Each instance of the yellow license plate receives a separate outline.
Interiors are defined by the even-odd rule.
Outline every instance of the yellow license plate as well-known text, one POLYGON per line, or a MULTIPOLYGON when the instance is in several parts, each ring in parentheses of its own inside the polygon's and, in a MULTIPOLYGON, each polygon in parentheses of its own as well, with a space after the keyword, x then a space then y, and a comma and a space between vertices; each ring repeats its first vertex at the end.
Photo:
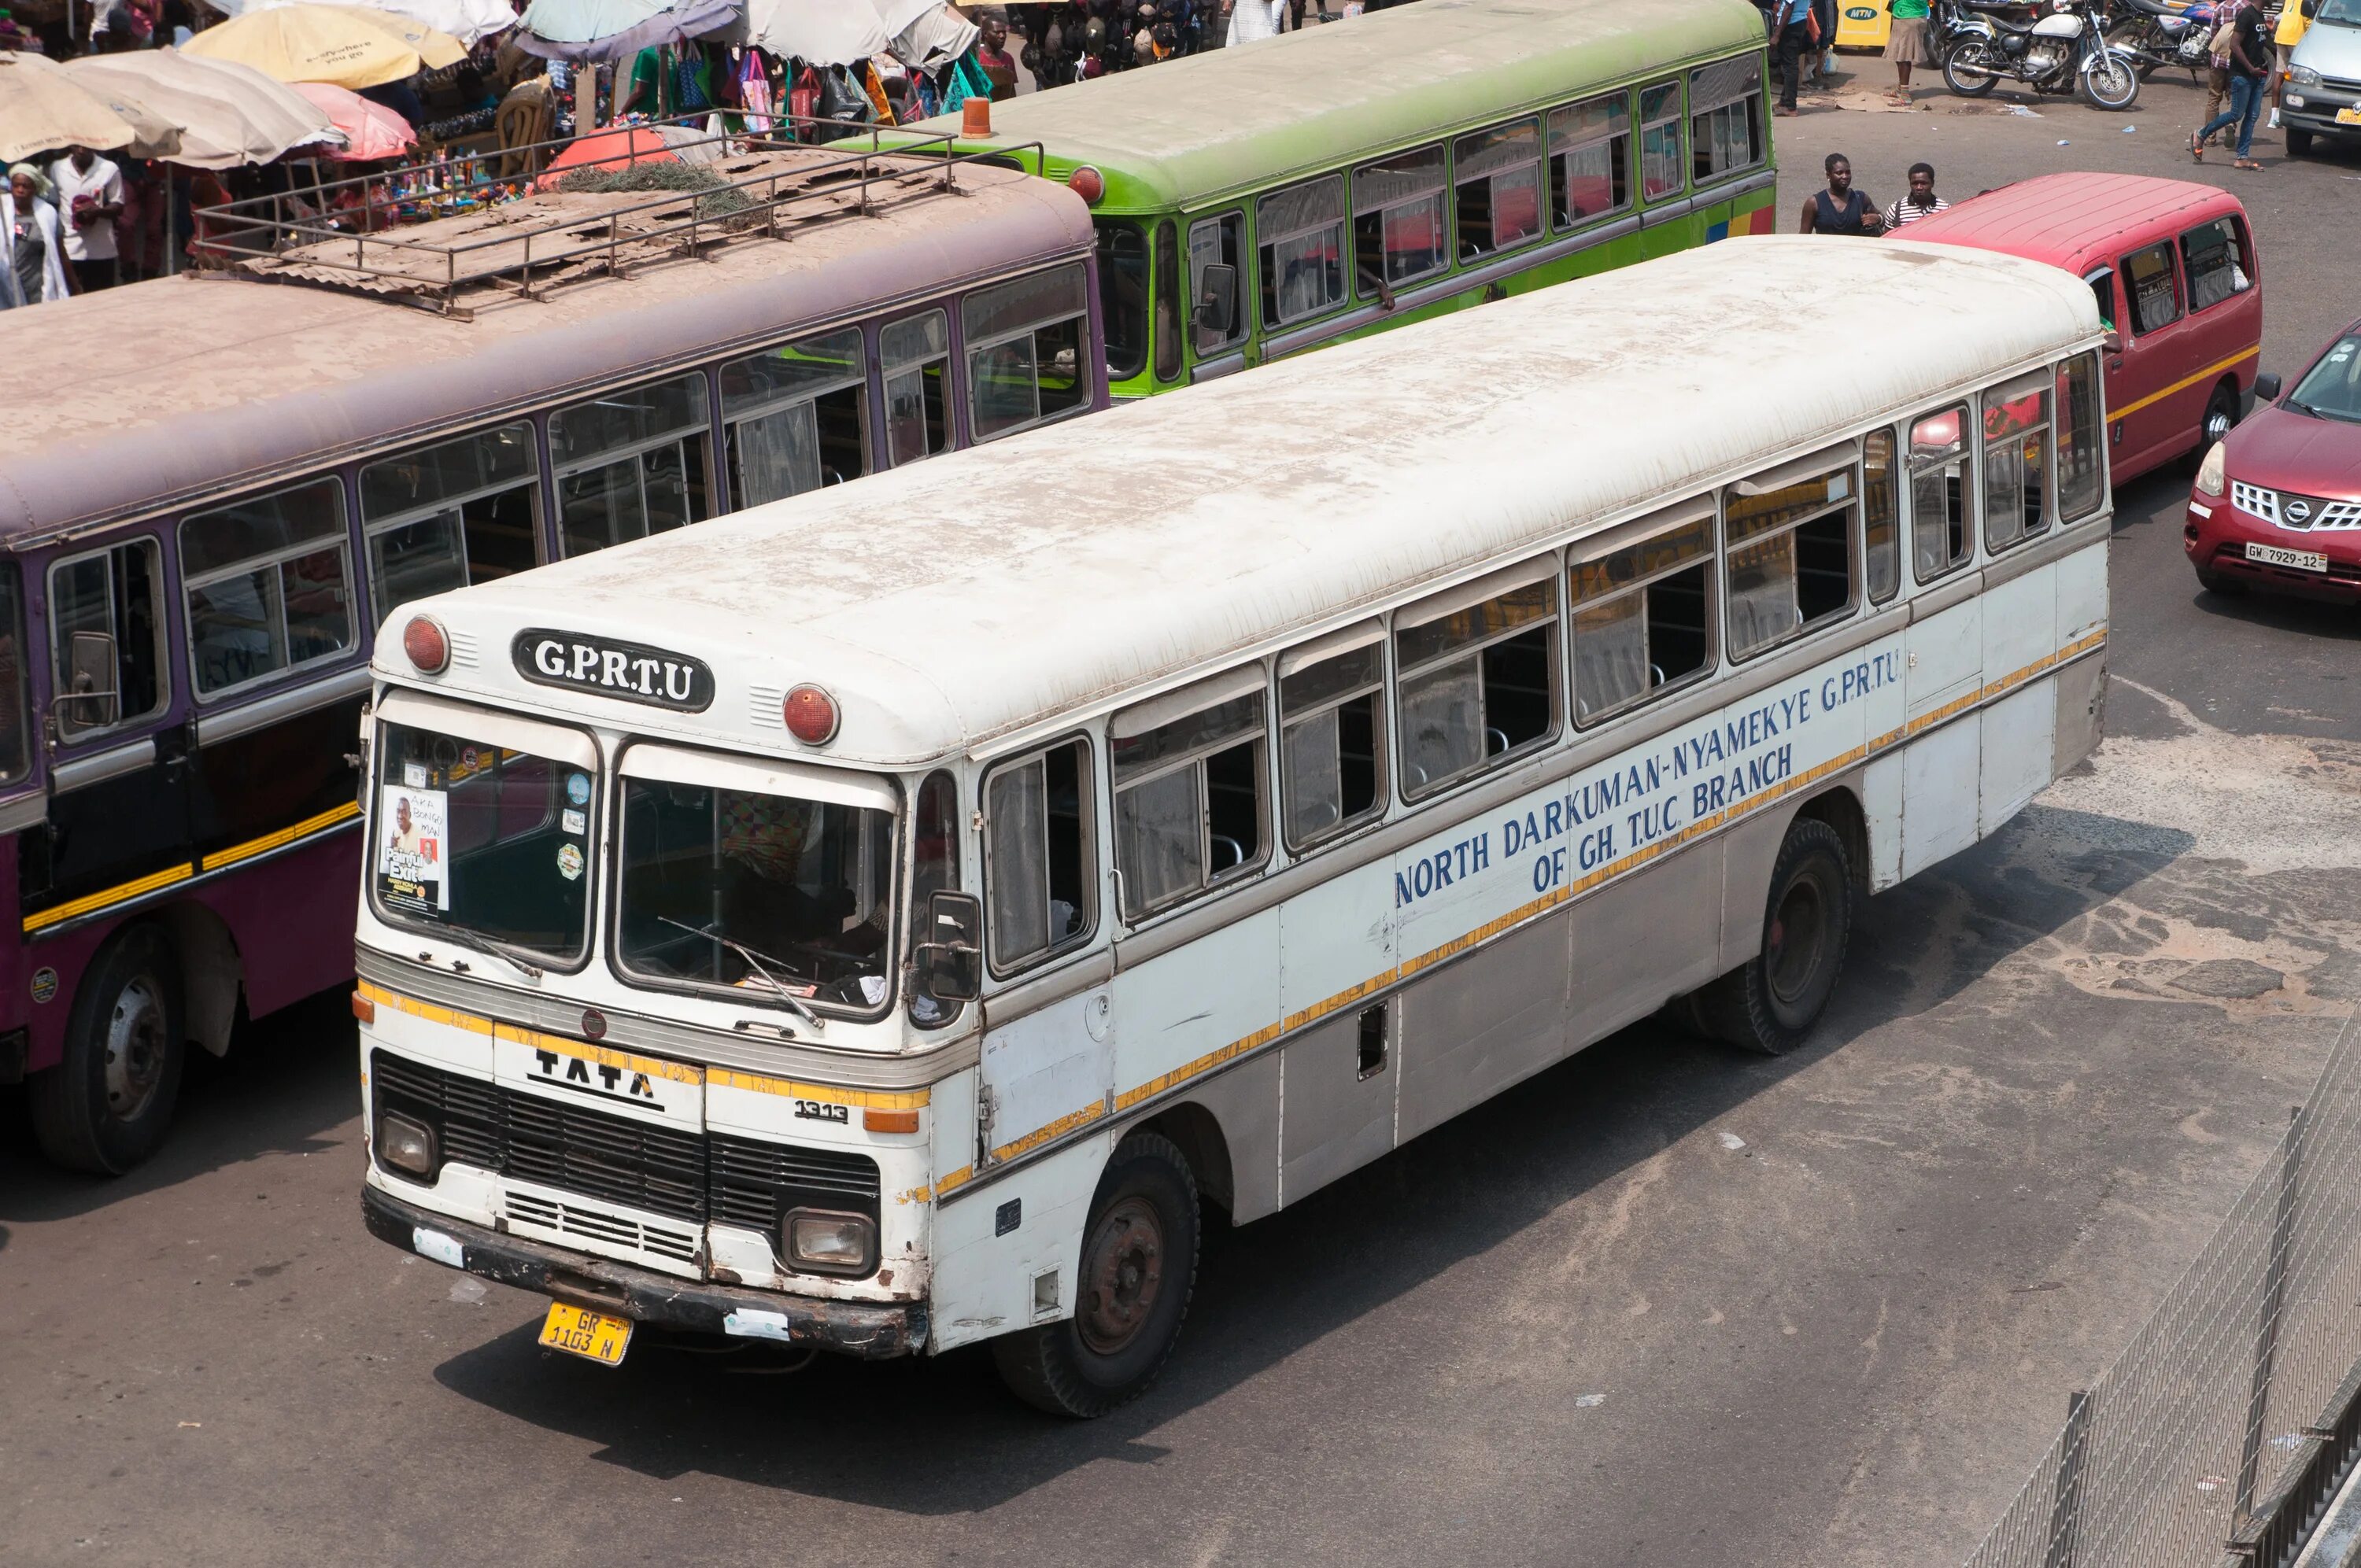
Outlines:
POLYGON ((2343 125, 2361 126, 2361 106, 2351 106, 2339 109, 2335 116, 2336 122, 2343 125))
POLYGON ((613 1366, 621 1363, 634 1326, 631 1320, 611 1316, 564 1302, 552 1302, 538 1341, 541 1344, 613 1366))

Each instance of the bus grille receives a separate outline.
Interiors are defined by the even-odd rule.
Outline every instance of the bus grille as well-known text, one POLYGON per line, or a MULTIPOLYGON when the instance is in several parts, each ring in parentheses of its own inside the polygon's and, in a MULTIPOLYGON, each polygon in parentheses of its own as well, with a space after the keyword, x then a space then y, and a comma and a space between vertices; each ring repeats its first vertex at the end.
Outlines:
POLYGON ((795 1207, 827 1208, 879 1217, 880 1173, 873 1158, 856 1153, 774 1145, 738 1136, 675 1131, 509 1089, 378 1050, 370 1058, 374 1104, 424 1119, 434 1127, 445 1157, 548 1188, 699 1224, 711 1220, 772 1234, 779 1215, 795 1207))

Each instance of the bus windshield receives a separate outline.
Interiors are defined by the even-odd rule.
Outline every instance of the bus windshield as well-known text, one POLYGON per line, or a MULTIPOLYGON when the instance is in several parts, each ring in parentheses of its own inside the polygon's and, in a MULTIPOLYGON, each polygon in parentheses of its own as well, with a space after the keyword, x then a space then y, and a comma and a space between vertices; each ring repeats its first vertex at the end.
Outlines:
POLYGON ((729 990, 737 1000, 794 1007, 785 998, 867 1014, 882 1010, 889 998, 895 812, 890 791, 867 782, 840 787, 747 764, 651 761, 643 748, 631 754, 620 784, 621 821, 617 960, 627 977, 662 985, 729 990))
POLYGON ((531 729, 550 735, 549 755, 502 744, 497 723, 469 734, 463 715, 455 713, 429 727, 388 720, 380 729, 371 891, 379 909, 390 919, 471 936, 494 946, 568 964, 584 955, 588 934, 589 827, 596 810, 596 754, 588 737, 538 724, 531 729))

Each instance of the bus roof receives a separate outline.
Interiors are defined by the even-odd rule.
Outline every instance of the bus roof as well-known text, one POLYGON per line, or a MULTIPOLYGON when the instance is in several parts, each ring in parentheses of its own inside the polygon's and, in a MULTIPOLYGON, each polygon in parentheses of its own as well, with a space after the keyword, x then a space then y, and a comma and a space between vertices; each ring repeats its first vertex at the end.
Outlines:
POLYGON ((2092 265, 2111 264, 2151 234, 2172 234, 2213 213, 2244 212, 2235 196, 2214 186, 2158 177, 2093 172, 2062 172, 2021 181, 1977 195, 1909 226, 1912 240, 1974 246, 2050 263, 2081 273, 2092 265))
POLYGON ((842 730, 814 760, 901 767, 1002 748, 1097 708, 1134 700, 1845 437, 1868 424, 1867 411, 1909 408, 2095 342, 2101 331, 2091 291, 2054 267, 1959 247, 1764 236, 1723 243, 1452 314, 1157 399, 421 602, 451 630, 456 667, 424 683, 403 663, 399 635, 380 636, 376 666, 387 677, 573 715, 586 721, 774 753, 797 753, 780 724, 780 696, 806 681, 835 696, 842 730), (582 632, 689 654, 712 667, 717 696, 702 716, 524 682, 512 664, 530 629, 582 632))
MULTIPOLYGON (((1090 163, 1148 193, 1153 203, 1185 208, 1301 171, 1334 167, 1360 154, 1565 100, 1586 84, 1661 71, 1685 60, 1763 47, 1762 12, 1744 0, 1427 0, 1332 26, 1299 30, 1261 41, 1184 57, 992 104, 994 137, 961 139, 962 148, 1040 143, 1057 164, 1090 163)), ((920 131, 958 131, 957 115, 921 123, 920 131)))
MULTIPOLYGON (((939 159, 925 178, 878 198, 875 216, 800 224, 788 240, 719 244, 697 261, 640 263, 629 276, 557 288, 535 302, 498 294, 466 322, 343 288, 193 275, 146 282, 0 317, 0 360, 11 368, 11 418, 0 423, 0 537, 120 517, 303 466, 318 466, 401 438, 612 381, 626 366, 662 367, 940 291, 966 281, 1087 251, 1093 237, 1086 208, 1070 191, 1010 170, 964 164, 954 172, 965 199, 939 192, 939 159)), ((821 160, 818 151, 792 151, 767 159, 821 160)))

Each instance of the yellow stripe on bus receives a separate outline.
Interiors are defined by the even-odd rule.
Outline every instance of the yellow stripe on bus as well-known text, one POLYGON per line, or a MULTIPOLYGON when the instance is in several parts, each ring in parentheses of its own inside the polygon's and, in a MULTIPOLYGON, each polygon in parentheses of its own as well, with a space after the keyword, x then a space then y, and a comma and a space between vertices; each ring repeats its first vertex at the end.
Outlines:
POLYGON ((2257 347, 2244 350, 2158 391, 2125 406, 2108 411, 2109 422, 2117 422, 2151 405, 2257 356, 2260 350, 2257 347))
MULTIPOLYGON (((23 917, 20 927, 27 935, 57 924, 141 897, 196 876, 200 866, 184 863, 23 917)), ((202 870, 208 872, 296 841, 358 817, 360 809, 357 802, 346 802, 325 812, 259 838, 203 857, 202 870)))
POLYGON ((281 847, 315 833, 359 817, 361 808, 357 801, 347 801, 289 827, 203 857, 203 868, 208 872, 281 847))
POLYGON ((28 935, 48 927, 142 896, 191 878, 196 873, 192 865, 183 863, 126 883, 23 917, 21 929, 28 935))

